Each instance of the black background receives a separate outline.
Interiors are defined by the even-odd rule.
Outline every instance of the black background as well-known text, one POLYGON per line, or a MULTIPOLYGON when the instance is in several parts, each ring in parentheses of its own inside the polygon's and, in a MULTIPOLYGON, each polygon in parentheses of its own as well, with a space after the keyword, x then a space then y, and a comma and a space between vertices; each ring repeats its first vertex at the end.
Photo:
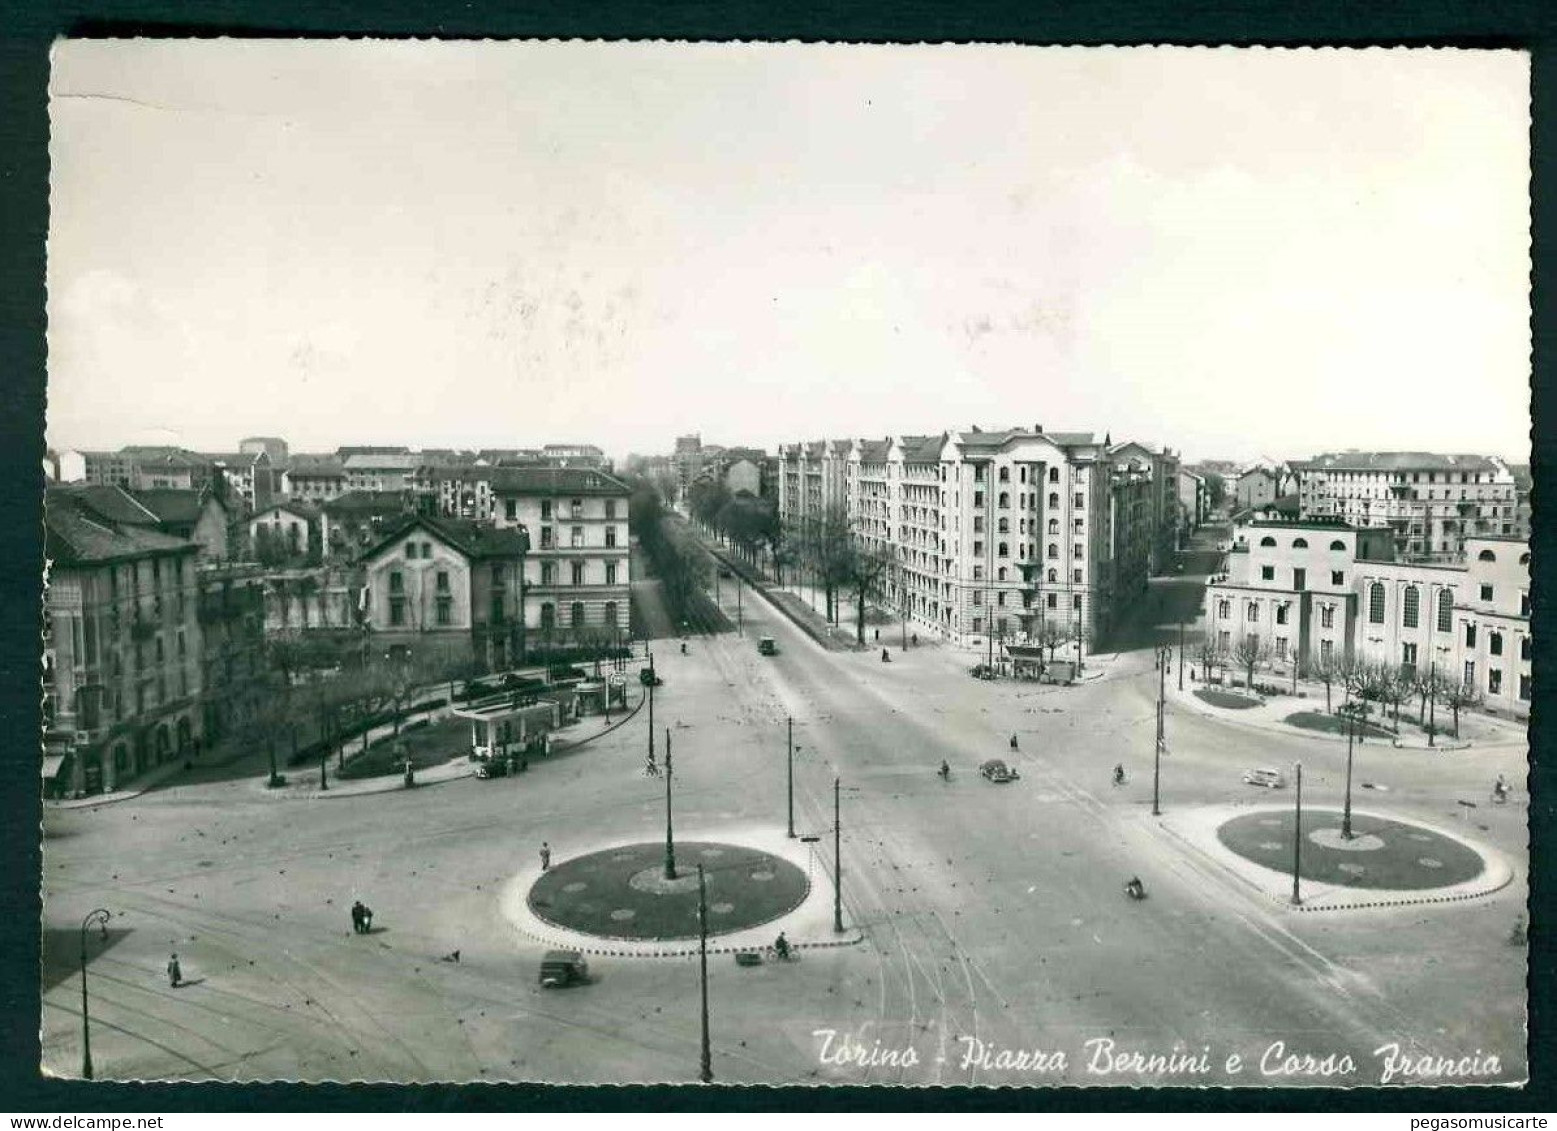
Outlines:
MULTIPOLYGON (((1551 558, 1552 473, 1550 343, 1556 324, 1551 296, 1554 49, 1557 45, 1557 4, 1535 0, 1511 2, 1207 3, 1191 7, 1171 0, 1117 0, 1105 3, 803 3, 775 0, 659 4, 610 0, 563 4, 391 0, 307 3, 135 0, 113 3, 24 3, 0 0, 0 464, 0 647, 0 1041, 0 1113, 180 1112, 184 1111, 897 1110, 1217 1111, 1221 1110, 1550 1111, 1557 1109, 1553 1059, 1553 960, 1550 861, 1554 788, 1540 764, 1550 752, 1551 603, 1545 570, 1551 558), (463 1087, 146 1085, 57 1081, 39 1077, 39 662, 43 413, 45 401, 44 262, 48 191, 46 92, 49 42, 58 36, 366 36, 927 42, 1515 47, 1532 50, 1534 379, 1532 395, 1535 482, 1532 773, 1531 1085, 1527 1089, 1483 1088, 1316 1090, 1071 1089, 1065 1090, 777 1088, 556 1088, 483 1084, 463 1087)), ((1479 396, 1476 374, 1468 372, 1461 387, 1440 389, 1429 401, 1450 414, 1459 398, 1479 396)), ((1283 392, 1270 388, 1250 394, 1272 404, 1283 392)), ((689 1047, 688 1078, 695 1074, 695 1049, 689 1047)))

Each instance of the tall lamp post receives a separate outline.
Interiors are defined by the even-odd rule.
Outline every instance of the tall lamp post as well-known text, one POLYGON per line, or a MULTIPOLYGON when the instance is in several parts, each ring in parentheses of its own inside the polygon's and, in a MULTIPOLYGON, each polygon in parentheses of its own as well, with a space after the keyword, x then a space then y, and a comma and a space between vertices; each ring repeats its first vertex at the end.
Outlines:
POLYGON ((787 817, 787 837, 793 839, 796 835, 794 824, 793 760, 794 747, 793 740, 793 719, 791 715, 787 720, 787 796, 788 800, 787 817))
POLYGON ((1295 807, 1293 885, 1291 903, 1295 905, 1301 904, 1300 887, 1300 867, 1302 834, 1301 811, 1302 783, 1302 763, 1297 761, 1294 765, 1295 773, 1295 807))
POLYGON ((701 1033, 700 1080, 704 1083, 712 1082, 711 1061, 711 1050, 709 1026, 707 955, 707 910, 704 865, 698 864, 699 895, 699 942, 701 1009, 701 1033))
POLYGON ((655 675, 652 652, 649 652, 648 711, 648 756, 652 762, 655 752, 654 699, 655 675))
POLYGON ((91 1081, 94 1077, 94 1072, 90 1048, 90 1036, 86 971, 87 955, 87 932, 94 924, 100 928, 103 942, 107 940, 107 925, 112 914, 106 909, 98 908, 90 912, 83 920, 80 930, 80 949, 83 1037, 83 1078, 91 1081))
POLYGON ((1351 802, 1354 742, 1357 736, 1359 713, 1365 709, 1360 701, 1354 704, 1343 705, 1341 711, 1345 713, 1347 720, 1347 735, 1348 741, 1346 771, 1346 780, 1343 813, 1342 838, 1347 840, 1354 839, 1351 821, 1351 802))
POLYGON ((841 779, 835 776, 835 858, 834 881, 835 890, 834 923, 834 931, 841 934, 844 930, 842 921, 841 902, 841 810, 840 803, 841 779))
POLYGON ((1156 716, 1156 732, 1154 754, 1153 799, 1152 816, 1160 816, 1160 761, 1165 745, 1165 682, 1166 670, 1172 650, 1164 644, 1157 649, 1157 667, 1159 674, 1159 692, 1156 716))
POLYGON ((672 817, 672 756, 670 731, 667 727, 665 743, 666 824, 665 879, 670 880, 676 879, 672 817))
POLYGON ((1182 619, 1179 623, 1179 645, 1178 668, 1178 690, 1183 691, 1184 687, 1185 641, 1185 625, 1182 619))

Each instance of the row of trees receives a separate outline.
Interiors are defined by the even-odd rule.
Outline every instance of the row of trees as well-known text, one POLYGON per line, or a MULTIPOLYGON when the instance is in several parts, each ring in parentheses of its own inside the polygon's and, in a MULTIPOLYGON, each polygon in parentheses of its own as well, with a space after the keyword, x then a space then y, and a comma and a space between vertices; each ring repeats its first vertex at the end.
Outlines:
MULTIPOLYGON (((1426 726, 1430 700, 1451 711, 1454 736, 1458 736, 1459 713, 1482 702, 1481 694, 1471 685, 1456 680, 1435 667, 1422 668, 1357 657, 1329 655, 1303 665, 1303 674, 1325 686, 1326 712, 1331 712, 1333 691, 1339 687, 1349 700, 1361 700, 1389 708, 1394 725, 1398 728, 1401 704, 1418 700, 1418 722, 1426 726)), ((1193 659, 1203 667, 1205 680, 1210 681, 1214 666, 1225 669, 1234 664, 1245 674, 1245 686, 1253 687, 1255 667, 1271 660, 1270 646, 1253 633, 1242 637, 1229 649, 1223 649, 1212 633, 1206 633, 1197 644, 1193 659)))
POLYGON ((683 529, 667 522, 660 490, 645 478, 634 483, 629 499, 629 523, 661 584, 663 594, 673 616, 679 621, 684 620, 695 591, 708 583, 710 567, 708 556, 683 529))
POLYGON ((774 561, 781 585, 785 538, 775 503, 744 490, 731 493, 721 482, 704 480, 694 483, 688 490, 687 502, 690 515, 703 526, 737 547, 749 561, 760 562, 764 552, 774 561))
POLYGON ((343 765, 348 736, 360 731, 366 744, 366 724, 379 717, 392 716, 396 735, 402 716, 419 690, 447 681, 451 695, 454 683, 475 677, 479 669, 473 658, 442 652, 420 655, 410 653, 374 659, 354 666, 337 666, 339 655, 325 642, 302 637, 274 639, 266 644, 263 695, 245 724, 245 742, 268 750, 272 783, 278 783, 277 755, 293 760, 306 747, 316 748, 323 757, 334 751, 343 765))

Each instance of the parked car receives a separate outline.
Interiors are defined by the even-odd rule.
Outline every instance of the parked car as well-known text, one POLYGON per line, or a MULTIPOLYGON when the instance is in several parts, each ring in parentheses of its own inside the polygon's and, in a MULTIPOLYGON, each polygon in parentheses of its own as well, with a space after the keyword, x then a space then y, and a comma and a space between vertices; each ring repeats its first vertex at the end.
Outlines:
POLYGON ((541 986, 548 988, 560 988, 576 983, 588 982, 588 963, 580 952, 569 950, 552 950, 545 953, 542 961, 538 980, 541 986))
POLYGON ((731 578, 733 575, 729 566, 725 565, 721 565, 718 569, 718 576, 721 578, 731 578))
POLYGON ((481 779, 492 779, 507 776, 509 764, 507 758, 497 757, 489 757, 481 760, 480 764, 477 769, 476 776, 481 779))
POLYGON ((1265 788, 1275 789, 1284 787, 1285 783, 1283 775, 1278 771, 1267 768, 1260 768, 1247 771, 1243 774, 1242 779, 1245 783, 1265 788))
POLYGON ((1003 783, 1018 780, 1020 775, 1016 770, 1000 759, 990 759, 981 765, 980 772, 983 777, 992 782, 1003 783))
POLYGON ((979 664, 970 669, 970 673, 974 678, 982 680, 994 680, 998 677, 995 669, 989 665, 983 664, 979 664))
POLYGON ((769 656, 777 655, 777 647, 774 638, 767 636, 759 638, 758 645, 758 651, 760 655, 769 656))
POLYGON ((656 674, 649 668, 642 668, 639 673, 640 683, 645 686, 652 684, 655 686, 659 686, 663 684, 663 679, 656 674))

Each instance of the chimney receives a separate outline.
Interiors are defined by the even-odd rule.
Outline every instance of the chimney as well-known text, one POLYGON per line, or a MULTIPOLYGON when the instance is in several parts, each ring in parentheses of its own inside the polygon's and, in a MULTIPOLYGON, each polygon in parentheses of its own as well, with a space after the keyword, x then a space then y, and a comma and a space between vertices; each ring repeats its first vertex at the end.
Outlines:
POLYGON ((1041 435, 1044 430, 1042 424, 1038 423, 1033 426, 1034 432, 1041 435))

